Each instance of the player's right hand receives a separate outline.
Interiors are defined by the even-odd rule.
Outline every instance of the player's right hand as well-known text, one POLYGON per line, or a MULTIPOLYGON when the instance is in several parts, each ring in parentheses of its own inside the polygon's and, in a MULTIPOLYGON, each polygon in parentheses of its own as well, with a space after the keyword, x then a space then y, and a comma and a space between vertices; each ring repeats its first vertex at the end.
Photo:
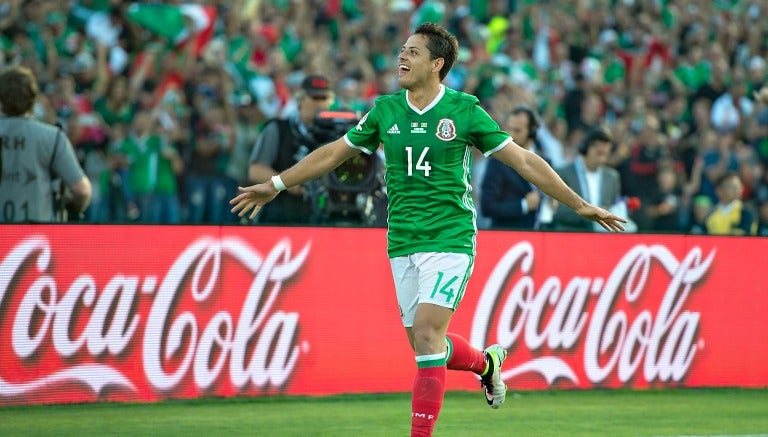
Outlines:
POLYGON ((608 232, 620 232, 625 230, 622 224, 627 223, 626 219, 615 215, 608 211, 602 208, 588 204, 587 204, 575 211, 582 217, 596 222, 608 232))
POLYGON ((238 187, 239 194, 228 202, 234 207, 231 210, 232 213, 237 213, 238 217, 242 217, 250 211, 249 219, 254 219, 263 206, 275 198, 278 193, 270 181, 265 183, 244 187, 238 187))

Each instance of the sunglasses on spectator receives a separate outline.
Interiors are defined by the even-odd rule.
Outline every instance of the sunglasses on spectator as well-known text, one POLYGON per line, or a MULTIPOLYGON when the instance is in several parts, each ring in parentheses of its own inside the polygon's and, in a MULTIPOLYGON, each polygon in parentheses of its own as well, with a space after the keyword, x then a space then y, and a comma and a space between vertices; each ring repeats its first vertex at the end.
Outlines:
POLYGON ((326 100, 330 98, 330 95, 315 95, 313 96, 311 95, 309 96, 312 100, 317 101, 321 101, 326 100))

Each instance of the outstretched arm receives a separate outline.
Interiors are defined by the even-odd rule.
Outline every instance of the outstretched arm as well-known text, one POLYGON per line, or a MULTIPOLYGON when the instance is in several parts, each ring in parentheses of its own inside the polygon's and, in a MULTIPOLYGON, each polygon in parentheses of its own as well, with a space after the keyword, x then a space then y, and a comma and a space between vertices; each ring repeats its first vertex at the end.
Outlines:
POLYGON ((577 212, 580 216, 596 222, 608 231, 623 231, 624 229, 621 223, 626 223, 626 219, 616 216, 608 211, 588 203, 570 188, 551 167, 542 158, 512 142, 493 154, 494 158, 513 168, 526 179, 538 187, 545 193, 554 199, 577 212))
MULTIPOLYGON (((279 175, 286 188, 302 184, 319 177, 333 170, 345 161, 361 152, 348 146, 342 137, 315 150, 291 167, 279 175)), ((254 218, 263 206, 275 198, 279 192, 270 179, 265 182, 247 187, 238 187, 239 194, 229 202, 233 205, 231 211, 241 217, 251 211, 249 218, 254 218)))

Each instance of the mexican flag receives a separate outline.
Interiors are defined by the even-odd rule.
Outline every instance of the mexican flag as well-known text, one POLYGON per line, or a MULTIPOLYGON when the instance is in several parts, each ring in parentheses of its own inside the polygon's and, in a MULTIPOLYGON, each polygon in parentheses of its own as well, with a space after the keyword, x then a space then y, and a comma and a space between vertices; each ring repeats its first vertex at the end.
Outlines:
POLYGON ((179 45, 189 40, 191 36, 196 36, 195 55, 199 53, 212 37, 217 14, 216 7, 193 4, 174 5, 147 3, 133 3, 128 9, 128 19, 140 25, 145 29, 166 38, 175 45, 179 45))

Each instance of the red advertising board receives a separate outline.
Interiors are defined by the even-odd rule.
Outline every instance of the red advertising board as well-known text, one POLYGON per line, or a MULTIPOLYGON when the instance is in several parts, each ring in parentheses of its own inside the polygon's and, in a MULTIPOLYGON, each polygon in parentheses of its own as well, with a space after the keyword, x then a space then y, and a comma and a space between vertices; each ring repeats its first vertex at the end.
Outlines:
MULTIPOLYGON (((155 226, 5 225, 0 236, 0 404, 111 401, 140 401, 207 396, 325 395, 343 393, 410 391, 416 365, 400 322, 386 252, 385 229, 155 226)), ((498 342, 510 351, 503 374, 510 389, 729 386, 768 387, 768 317, 768 289, 760 260, 768 251, 768 239, 678 236, 534 233, 480 231, 474 275, 450 328, 478 347, 498 342)), ((448 390, 475 390, 479 386, 471 374, 450 372, 448 390)))

